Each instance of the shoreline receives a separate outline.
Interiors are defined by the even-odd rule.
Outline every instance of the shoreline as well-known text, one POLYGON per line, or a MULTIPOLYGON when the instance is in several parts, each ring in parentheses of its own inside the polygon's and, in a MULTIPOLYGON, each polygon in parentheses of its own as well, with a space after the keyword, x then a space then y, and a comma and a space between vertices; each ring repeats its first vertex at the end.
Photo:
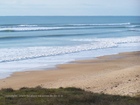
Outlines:
POLYGON ((81 88, 85 90, 90 91, 97 93, 105 93, 109 94, 128 95, 133 96, 139 94, 140 94, 140 88, 139 90, 140 84, 140 55, 140 51, 135 51, 133 52, 128 52, 116 54, 97 57, 96 59, 82 60, 71 62, 70 62, 66 64, 57 65, 56 68, 49 70, 41 70, 17 72, 12 74, 11 76, 4 79, 0 79, 0 89, 5 88, 9 88, 18 89, 22 87, 32 87, 39 86, 39 85, 45 88, 49 88, 70 87, 76 87, 81 88))

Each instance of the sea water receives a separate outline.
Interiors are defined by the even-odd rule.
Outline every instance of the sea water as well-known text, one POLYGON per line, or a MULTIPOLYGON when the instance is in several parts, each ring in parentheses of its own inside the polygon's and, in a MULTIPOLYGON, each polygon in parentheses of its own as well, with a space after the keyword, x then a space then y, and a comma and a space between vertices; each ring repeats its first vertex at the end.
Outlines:
POLYGON ((27 17, 29 16, 18 17, 12 16, 7 17, 3 16, 4 17, 0 17, 0 78, 4 78, 7 77, 14 72, 20 71, 33 70, 38 70, 50 68, 55 67, 56 65, 65 63, 81 59, 90 59, 99 56, 107 55, 112 54, 116 54, 121 52, 138 51, 140 50, 140 17, 136 16, 126 16, 122 17, 108 16, 109 17, 101 16, 81 16, 77 17, 71 16, 67 17, 63 16, 59 16, 55 17, 51 16, 33 16, 27 17))

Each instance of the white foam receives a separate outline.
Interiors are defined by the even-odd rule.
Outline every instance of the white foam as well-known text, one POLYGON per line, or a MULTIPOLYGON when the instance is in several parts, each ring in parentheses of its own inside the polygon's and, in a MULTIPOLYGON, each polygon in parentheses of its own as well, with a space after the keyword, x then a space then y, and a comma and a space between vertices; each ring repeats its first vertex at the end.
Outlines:
POLYGON ((140 42, 140 38, 138 35, 137 37, 133 37, 119 38, 105 38, 83 39, 73 39, 73 41, 88 41, 88 44, 84 44, 72 46, 68 46, 60 47, 61 46, 55 47, 33 47, 17 48, 6 48, 0 49, 0 62, 19 61, 18 60, 32 59, 35 58, 51 56, 72 53, 83 51, 98 49, 108 48, 112 47, 116 47, 120 44, 127 43, 138 43, 140 42))
POLYGON ((22 71, 35 70, 41 70, 46 69, 44 70, 54 67, 59 64, 64 64, 64 63, 80 59, 89 59, 99 56, 114 54, 116 54, 122 52, 139 51, 138 46, 139 45, 131 45, 133 44, 137 44, 135 43, 126 43, 124 44, 120 44, 122 45, 126 45, 124 46, 120 46, 120 45, 116 48, 117 47, 113 48, 100 49, 94 50, 84 51, 75 53, 71 53, 67 54, 54 56, 52 57, 50 56, 41 58, 31 59, 24 60, 11 62, 6 62, 0 63, 0 79, 3 78, 5 78, 9 76, 14 72, 22 71))
POLYGON ((140 29, 136 28, 133 28, 129 29, 129 31, 140 31, 140 29))
POLYGON ((112 23, 108 24, 70 24, 68 25, 79 26, 119 26, 126 25, 130 25, 132 23, 112 23))
POLYGON ((17 26, 24 27, 35 27, 39 25, 32 25, 22 24, 17 26))
POLYGON ((140 36, 135 36, 133 37, 129 37, 115 38, 101 38, 87 39, 74 39, 71 41, 75 41, 86 42, 111 42, 116 44, 125 43, 132 43, 137 42, 135 43, 140 42, 140 36))
POLYGON ((90 50, 95 49, 99 49, 111 47, 117 46, 114 43, 110 42, 109 43, 105 42, 95 42, 97 43, 84 44, 76 46, 72 46, 60 47, 34 47, 18 48, 11 48, 7 49, 9 48, 0 49, 0 62, 14 61, 28 59, 36 58, 41 57, 52 56, 62 54, 72 53, 76 52, 90 50))
POLYGON ((29 26, 28 27, 24 26, 25 27, 21 26, 23 27, 0 27, 0 31, 40 31, 51 30, 64 29, 69 29, 82 28, 86 28, 84 27, 35 27, 31 26, 33 27, 29 26))
POLYGON ((41 31, 45 30, 49 30, 62 29, 70 29, 73 28, 71 29, 76 28, 86 28, 86 26, 93 26, 97 27, 95 26, 104 27, 113 26, 111 27, 115 26, 113 27, 123 26, 132 28, 133 27, 137 27, 133 25, 130 24, 132 23, 111 23, 109 24, 69 24, 67 25, 71 27, 68 27, 60 26, 58 27, 59 26, 54 27, 41 26, 37 25, 24 24, 12 26, 4 26, 0 27, 0 31, 39 31, 43 30, 41 31))
POLYGON ((0 28, 0 31, 35 31, 44 30, 48 30, 59 29, 63 29, 65 27, 10 27, 8 28, 0 28))

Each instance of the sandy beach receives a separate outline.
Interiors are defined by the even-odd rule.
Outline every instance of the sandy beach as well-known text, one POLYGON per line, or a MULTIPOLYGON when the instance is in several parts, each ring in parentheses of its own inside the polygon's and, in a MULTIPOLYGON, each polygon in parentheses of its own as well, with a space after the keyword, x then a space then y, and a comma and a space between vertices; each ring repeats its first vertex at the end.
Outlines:
POLYGON ((18 89, 22 87, 32 87, 39 86, 39 85, 46 88, 50 88, 69 87, 76 87, 80 88, 97 93, 105 93, 110 94, 127 95, 134 96, 140 94, 140 51, 136 52, 130 52, 122 53, 114 55, 103 56, 96 59, 90 60, 84 60, 72 62, 68 64, 66 64, 58 65, 56 69, 50 70, 29 71, 23 72, 17 72, 13 74, 9 77, 5 79, 1 79, 0 82, 0 88, 11 88, 18 89))

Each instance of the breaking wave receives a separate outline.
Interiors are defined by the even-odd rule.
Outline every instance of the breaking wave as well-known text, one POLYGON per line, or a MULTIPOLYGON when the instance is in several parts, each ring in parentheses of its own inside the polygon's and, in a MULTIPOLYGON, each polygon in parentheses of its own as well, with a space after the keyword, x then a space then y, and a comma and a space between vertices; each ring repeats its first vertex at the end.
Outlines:
POLYGON ((0 62, 6 62, 22 60, 37 58, 42 57, 52 56, 64 54, 73 53, 83 51, 85 51, 97 49, 102 49, 107 48, 116 47, 120 44, 125 43, 139 43, 140 41, 140 37, 138 36, 134 37, 118 38, 102 38, 96 39, 98 38, 90 39, 74 39, 71 41, 86 41, 90 43, 78 45, 72 46, 67 46, 47 47, 34 47, 18 48, 6 48, 0 49, 0 62))

